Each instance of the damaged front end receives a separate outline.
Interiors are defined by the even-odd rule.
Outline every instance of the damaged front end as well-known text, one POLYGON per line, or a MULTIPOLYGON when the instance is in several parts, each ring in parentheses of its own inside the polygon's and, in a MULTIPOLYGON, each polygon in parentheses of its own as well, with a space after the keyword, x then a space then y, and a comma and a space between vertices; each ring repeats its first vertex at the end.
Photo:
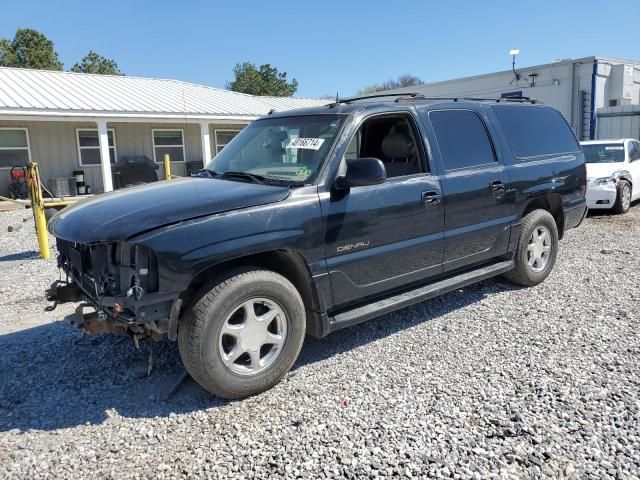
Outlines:
POLYGON ((54 304, 47 310, 53 310, 58 304, 83 301, 75 313, 67 318, 67 322, 86 333, 107 333, 131 335, 136 343, 141 338, 176 340, 177 334, 177 324, 181 301, 176 292, 160 292, 156 255, 147 247, 126 242, 110 242, 90 244, 78 244, 57 238, 58 266, 64 273, 66 281, 55 281, 46 292, 46 298, 54 304))

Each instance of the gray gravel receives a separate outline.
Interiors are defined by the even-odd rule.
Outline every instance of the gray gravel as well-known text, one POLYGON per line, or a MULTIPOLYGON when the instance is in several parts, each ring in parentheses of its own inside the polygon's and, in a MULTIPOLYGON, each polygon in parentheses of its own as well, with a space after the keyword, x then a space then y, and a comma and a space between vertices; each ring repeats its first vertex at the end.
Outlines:
MULTIPOLYGON (((543 285, 521 290, 497 279, 477 285, 317 340, 309 338, 292 373, 271 391, 243 401, 228 402, 212 397, 190 381, 170 401, 162 398, 182 370, 175 345, 157 345, 154 373, 146 377, 148 346, 136 351, 127 339, 112 337, 82 337, 54 319, 37 312, 45 305, 39 295, 56 272, 50 261, 19 259, 0 272, 0 478, 183 478, 426 476, 462 478, 636 478, 640 477, 640 205, 625 216, 594 216, 564 238, 555 270, 543 285)), ((23 232, 6 233, 7 217, 25 214, 0 213, 0 262, 36 248, 33 240, 23 232)))

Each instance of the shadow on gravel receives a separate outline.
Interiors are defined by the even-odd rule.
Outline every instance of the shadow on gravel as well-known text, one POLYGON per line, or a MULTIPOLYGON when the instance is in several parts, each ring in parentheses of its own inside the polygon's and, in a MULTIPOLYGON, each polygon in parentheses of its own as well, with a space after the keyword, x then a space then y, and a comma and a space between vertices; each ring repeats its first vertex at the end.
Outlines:
POLYGON ((0 256, 0 262, 3 262, 21 260, 35 259, 39 258, 39 252, 35 251, 27 251, 23 252, 17 253, 0 256))
MULTIPOLYGON (((183 371, 176 343, 167 342, 154 345, 154 365, 152 374, 147 377, 149 343, 142 344, 140 350, 135 349, 130 339, 125 337, 101 336, 83 337, 61 321, 0 336, 0 431, 37 429, 50 430, 106 422, 117 424, 122 416, 130 418, 165 416, 226 405, 226 401, 210 395, 190 379, 169 399, 164 398, 183 371)), ((319 340, 308 337, 294 369, 320 361, 431 320, 481 300, 491 293, 517 288, 496 280, 490 280, 347 329, 319 340)))
MULTIPOLYGON (((611 209, 590 209, 587 213, 587 218, 613 217, 614 218, 619 217, 619 214, 615 214, 611 209)), ((640 201, 635 201, 631 203, 630 209, 634 209, 636 208, 640 209, 640 201)))

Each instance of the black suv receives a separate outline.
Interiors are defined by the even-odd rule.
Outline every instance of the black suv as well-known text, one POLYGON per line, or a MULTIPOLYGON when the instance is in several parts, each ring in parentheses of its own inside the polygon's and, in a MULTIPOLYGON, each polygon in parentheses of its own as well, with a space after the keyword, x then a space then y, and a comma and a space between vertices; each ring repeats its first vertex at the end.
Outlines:
POLYGON ((434 99, 408 95, 342 100, 323 107, 271 114, 251 123, 195 177, 150 184, 101 195, 65 209, 53 218, 48 227, 57 240, 59 266, 66 272, 67 282, 57 282, 46 292, 50 301, 83 301, 71 321, 87 332, 130 334, 135 339, 178 340, 181 357, 190 375, 211 393, 237 399, 272 387, 294 365, 306 333, 317 337, 499 274, 520 285, 535 285, 546 279, 556 260, 559 240, 567 229, 578 226, 585 215, 586 174, 583 154, 571 129, 557 110, 525 100, 434 99))

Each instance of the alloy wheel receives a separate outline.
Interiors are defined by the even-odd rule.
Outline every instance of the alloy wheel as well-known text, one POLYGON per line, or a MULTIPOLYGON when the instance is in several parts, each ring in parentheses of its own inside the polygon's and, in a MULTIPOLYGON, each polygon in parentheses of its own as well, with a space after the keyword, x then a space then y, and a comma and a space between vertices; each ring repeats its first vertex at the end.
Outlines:
POLYGON ((530 269, 535 272, 538 273, 544 270, 547 265, 551 255, 552 243, 551 233, 547 227, 543 225, 538 225, 533 231, 530 236, 527 249, 527 262, 530 269))
POLYGON ((272 365, 283 349, 287 333, 287 317, 281 306, 274 301, 266 298, 251 298, 238 306, 226 319, 222 327, 219 339, 219 351, 224 364, 234 373, 242 375, 251 375, 259 373, 272 365))
POLYGON ((625 211, 630 207, 631 199, 631 189, 628 183, 625 183, 622 189, 622 193, 621 202, 623 210, 625 211))

